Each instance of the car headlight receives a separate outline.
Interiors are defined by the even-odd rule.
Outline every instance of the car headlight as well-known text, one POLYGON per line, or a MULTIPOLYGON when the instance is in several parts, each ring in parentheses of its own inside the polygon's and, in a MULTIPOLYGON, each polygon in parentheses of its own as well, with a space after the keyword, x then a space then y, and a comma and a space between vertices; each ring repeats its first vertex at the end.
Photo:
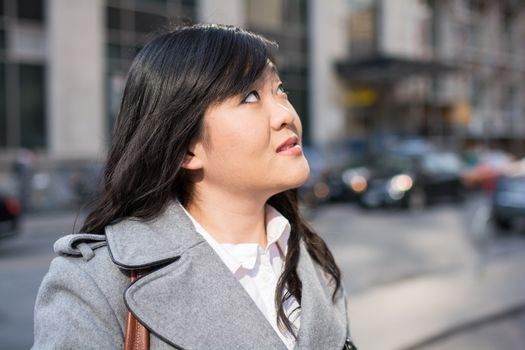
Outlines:
POLYGON ((368 185, 366 178, 360 175, 355 175, 350 181, 350 186, 353 191, 357 193, 359 193, 363 192, 367 189, 368 185))
POLYGON ((328 197, 330 193, 330 189, 328 185, 324 182, 318 182, 320 183, 316 183, 313 190, 315 197, 319 199, 323 199, 328 197))
POLYGON ((348 170, 343 173, 342 178, 343 182, 349 187, 356 193, 361 193, 366 190, 368 186, 368 182, 365 175, 363 170, 360 171, 351 169, 353 170, 348 170))
POLYGON ((403 174, 402 174, 394 176, 390 181, 389 190, 389 192, 406 192, 410 190, 413 186, 413 180, 409 175, 403 174))

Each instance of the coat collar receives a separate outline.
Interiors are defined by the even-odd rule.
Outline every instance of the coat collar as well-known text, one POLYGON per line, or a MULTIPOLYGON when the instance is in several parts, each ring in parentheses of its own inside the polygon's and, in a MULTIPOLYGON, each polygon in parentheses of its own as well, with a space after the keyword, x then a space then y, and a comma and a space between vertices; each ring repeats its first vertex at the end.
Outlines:
MULTIPOLYGON (((137 220, 129 219, 105 228, 110 253, 114 262, 123 268, 132 269, 163 265, 129 286, 125 293, 125 301, 130 311, 155 334, 169 344, 187 349, 208 348, 251 349, 286 349, 284 344, 248 294, 207 242, 195 231, 191 221, 177 203, 173 202, 157 219, 145 223, 137 220)), ((331 299, 332 290, 326 277, 311 258, 302 241, 297 271, 302 283, 301 322, 296 349, 342 349, 347 335, 346 310, 342 293, 338 293, 334 304, 331 299)))
POLYGON ((146 222, 133 218, 128 218, 115 224, 106 226, 105 230, 110 253, 114 263, 125 269, 134 269, 150 267, 166 263, 176 259, 186 250, 204 241, 201 235, 196 232, 191 221, 177 202, 173 201, 169 204, 161 215, 150 221, 146 222))

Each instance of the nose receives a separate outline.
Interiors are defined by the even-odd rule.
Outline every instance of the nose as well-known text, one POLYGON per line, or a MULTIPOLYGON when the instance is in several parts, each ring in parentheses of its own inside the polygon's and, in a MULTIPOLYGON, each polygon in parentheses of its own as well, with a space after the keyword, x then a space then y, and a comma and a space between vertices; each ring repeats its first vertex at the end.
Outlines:
POLYGON ((271 125, 274 130, 279 130, 289 125, 293 124, 295 120, 300 120, 295 110, 291 104, 286 101, 278 100, 274 101, 272 109, 271 125))

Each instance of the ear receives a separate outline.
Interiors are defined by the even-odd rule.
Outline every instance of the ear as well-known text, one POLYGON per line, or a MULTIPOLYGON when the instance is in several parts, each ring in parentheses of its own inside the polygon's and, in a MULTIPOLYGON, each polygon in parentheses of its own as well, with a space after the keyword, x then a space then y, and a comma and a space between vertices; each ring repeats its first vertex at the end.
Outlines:
POLYGON ((201 144, 197 143, 195 144, 191 144, 189 148, 182 164, 182 168, 189 170, 198 170, 203 168, 203 162, 200 155, 202 154, 200 145, 201 144))

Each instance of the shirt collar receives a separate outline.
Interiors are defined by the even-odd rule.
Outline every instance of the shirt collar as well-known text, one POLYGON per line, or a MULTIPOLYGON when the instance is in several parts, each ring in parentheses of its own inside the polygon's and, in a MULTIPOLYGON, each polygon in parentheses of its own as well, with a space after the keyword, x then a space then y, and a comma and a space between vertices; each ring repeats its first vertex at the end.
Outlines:
MULTIPOLYGON (((237 272, 241 267, 248 270, 253 269, 256 263, 258 254, 259 247, 258 243, 227 244, 221 244, 214 239, 203 226, 199 224, 183 206, 179 204, 194 225, 196 230, 210 245, 229 269, 233 273, 237 272)), ((289 222, 281 213, 271 206, 267 204, 265 207, 266 231, 267 235, 267 250, 275 242, 286 257, 288 240, 290 234, 291 227, 289 222)))
POLYGON ((267 204, 266 207, 266 221, 267 243, 268 248, 272 244, 276 242, 283 253, 286 257, 289 236, 290 236, 291 227, 289 221, 281 213, 271 206, 267 204))

